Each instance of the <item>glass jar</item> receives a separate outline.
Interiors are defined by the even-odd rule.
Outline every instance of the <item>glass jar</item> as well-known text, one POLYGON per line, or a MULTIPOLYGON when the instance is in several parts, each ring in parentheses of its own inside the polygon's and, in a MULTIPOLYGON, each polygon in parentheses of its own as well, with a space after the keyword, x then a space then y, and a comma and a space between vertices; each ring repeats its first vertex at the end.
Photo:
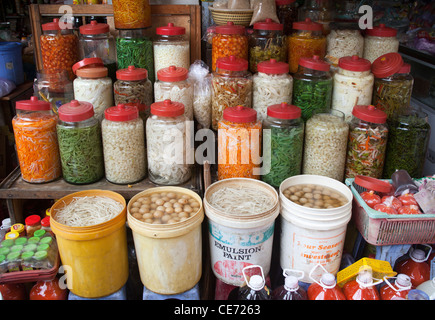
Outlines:
POLYGON ((252 75, 248 70, 248 61, 244 59, 233 56, 220 58, 216 64, 216 71, 212 73, 212 126, 213 130, 218 130, 218 123, 222 118, 223 111, 228 107, 232 107, 236 105, 242 105, 251 108, 252 106, 252 90, 253 84, 252 75))
POLYGON ((99 121, 94 115, 92 104, 82 101, 72 100, 70 103, 62 105, 59 109, 59 118, 57 126, 57 132, 62 169, 63 178, 66 182, 74 184, 87 184, 95 182, 104 177, 104 163, 101 136, 101 129, 99 121))
POLYGON ((259 179, 261 171, 261 160, 262 122, 257 119, 257 113, 254 109, 239 105, 238 106, 226 108, 223 112, 223 117, 218 124, 218 180, 233 178, 246 178, 259 179))
POLYGON ((311 20, 321 24, 323 32, 325 35, 329 33, 329 26, 332 21, 334 21, 334 16, 335 10, 333 6, 333 2, 330 0, 305 0, 304 5, 300 8, 298 13, 299 19, 303 20, 309 17, 311 20))
POLYGON ((349 127, 347 123, 344 119, 344 114, 336 110, 332 110, 328 113, 315 113, 306 123, 305 128, 303 165, 302 174, 308 174, 326 176, 335 179, 339 181, 343 181, 345 167, 347 146, 349 127))
POLYGON ((105 173, 106 179, 110 182, 117 184, 130 184, 140 181, 146 177, 146 156, 144 127, 143 120, 139 116, 138 109, 134 106, 120 104, 106 109, 104 118, 101 124, 105 173))
POLYGON ((50 102, 40 101, 33 95, 30 100, 16 101, 16 114, 12 121, 12 125, 14 133, 17 155, 22 177, 24 181, 32 183, 41 183, 55 180, 61 176, 61 168, 58 144, 56 131, 57 117, 52 110, 50 102))
POLYGON ((20 271, 21 260, 20 256, 20 252, 12 252, 8 254, 6 258, 8 262, 7 264, 8 272, 15 272, 20 271))
POLYGON ((410 72, 411 66, 403 62, 400 54, 396 53, 388 53, 375 60, 372 66, 372 72, 375 76, 372 103, 374 105, 379 109, 383 111, 390 117, 398 113, 402 113, 410 108, 410 104, 414 80, 410 72))
POLYGON ((364 41, 364 49, 363 58, 368 60, 372 63, 379 57, 387 53, 393 52, 397 53, 399 48, 399 41, 397 38, 397 30, 393 28, 387 27, 383 24, 379 24, 381 25, 366 30, 364 41))
POLYGON ((154 84, 154 101, 157 102, 167 100, 175 101, 183 104, 185 115, 188 120, 193 120, 193 110, 194 88, 193 83, 188 78, 188 69, 172 65, 169 67, 160 69, 157 74, 158 80, 154 84))
POLYGON ((30 215, 25 219, 26 231, 26 236, 30 238, 31 237, 32 237, 37 230, 41 229, 41 217, 38 215, 30 215))
POLYGON ((311 58, 301 58, 299 62, 299 68, 297 73, 293 75, 294 80, 293 95, 293 104, 301 108, 302 118, 305 122, 315 113, 329 112, 331 107, 332 87, 333 82, 329 64, 322 60, 318 56, 314 56, 311 58))
POLYGON ((389 134, 386 152, 383 174, 383 179, 391 179, 392 174, 397 170, 405 169, 412 178, 421 178, 427 153, 431 127, 428 122, 427 114, 421 111, 411 109, 402 114, 396 114, 387 121, 389 128, 389 134))
POLYGON ((284 27, 283 31, 285 35, 290 35, 292 32, 292 28, 293 22, 298 21, 298 2, 295 0, 275 0, 277 17, 278 17, 279 21, 284 27))
POLYGON ((245 27, 238 25, 234 25, 233 21, 229 21, 226 25, 216 26, 214 34, 212 40, 212 67, 211 71, 214 72, 216 69, 216 64, 218 59, 223 57, 227 57, 232 55, 239 58, 243 59, 248 60, 249 56, 249 44, 248 37, 246 34, 245 27))
POLYGON ((287 62, 287 52, 286 37, 283 32, 283 25, 272 21, 272 19, 268 18, 264 21, 255 23, 253 26, 253 32, 249 38, 249 68, 250 72, 255 73, 257 72, 257 67, 258 63, 272 59, 281 62, 287 62))
POLYGON ((117 65, 118 69, 124 69, 133 64, 137 68, 145 68, 148 72, 148 77, 153 84, 155 80, 154 64, 153 45, 152 40, 145 35, 146 29, 134 29, 130 30, 118 30, 118 35, 116 39, 116 43, 117 65))
POLYGON ((57 73, 61 70, 66 70, 71 81, 75 77, 71 67, 79 60, 78 42, 78 38, 71 30, 66 28, 62 29, 59 25, 59 19, 55 18, 52 22, 42 24, 42 29, 43 33, 40 38, 41 52, 44 73, 57 73))
POLYGON ((104 111, 113 105, 113 92, 112 81, 110 77, 108 77, 108 69, 103 64, 102 60, 99 58, 86 58, 73 65, 73 70, 77 77, 73 82, 74 92, 74 99, 80 101, 88 102, 92 104, 96 118, 101 122, 104 117, 104 111))
POLYGON ((149 0, 112 0, 115 29, 141 29, 151 27, 151 8, 149 0))
POLYGON ((147 121, 147 132, 146 132, 148 151, 148 172, 150 181, 160 185, 178 185, 186 182, 192 177, 194 150, 188 145, 193 139, 193 128, 192 123, 185 115, 184 107, 182 103, 172 101, 168 99, 167 100, 156 102, 151 105, 151 115, 147 121))
POLYGON ((108 70, 108 74, 114 83, 116 79, 115 77, 116 67, 116 51, 114 38, 111 34, 109 25, 105 23, 99 23, 95 20, 92 20, 89 24, 83 25, 79 27, 80 34, 79 39, 79 59, 97 57, 103 60, 104 65, 108 70))
POLYGON ((262 181, 268 183, 274 187, 278 188, 282 181, 292 176, 299 175, 301 171, 304 137, 304 122, 301 118, 301 110, 299 107, 285 103, 272 105, 267 108, 267 117, 263 122, 263 134, 264 140, 263 161, 266 165, 270 163, 270 172, 261 177, 262 181), (269 152, 265 151, 270 150, 270 156, 268 156, 269 152))
POLYGON ((155 76, 157 79, 157 72, 161 69, 174 65, 189 70, 190 64, 190 43, 186 35, 185 27, 176 27, 173 23, 170 23, 166 26, 156 28, 156 37, 153 42, 154 57, 154 64, 155 76))
POLYGON ((267 108, 272 105, 279 104, 284 102, 290 104, 292 103, 293 80, 292 76, 289 73, 289 67, 287 63, 283 62, 278 62, 274 59, 270 59, 270 61, 263 61, 258 64, 258 73, 254 74, 253 79, 252 107, 257 111, 257 119, 263 121, 267 116, 267 108))
POLYGON ((303 57, 311 57, 316 55, 322 58, 326 55, 326 38, 322 33, 322 25, 318 23, 313 22, 308 18, 304 21, 296 22, 292 25, 294 30, 291 35, 287 37, 288 53, 288 61, 290 69, 290 73, 296 73, 298 69, 299 59, 303 57))
POLYGON ((352 111, 353 116, 349 126, 349 136, 347 150, 347 155, 345 173, 345 178, 354 178, 358 175, 361 175, 381 179, 384 164, 388 135, 388 127, 386 123, 387 115, 383 111, 376 108, 372 105, 367 106, 355 106, 352 111))
POLYGON ((371 72, 371 62, 365 59, 356 56, 344 57, 339 59, 339 67, 333 78, 332 104, 330 108, 343 112, 345 116, 345 120, 349 123, 351 119, 353 107, 356 105, 371 105, 374 80, 374 76, 371 72))

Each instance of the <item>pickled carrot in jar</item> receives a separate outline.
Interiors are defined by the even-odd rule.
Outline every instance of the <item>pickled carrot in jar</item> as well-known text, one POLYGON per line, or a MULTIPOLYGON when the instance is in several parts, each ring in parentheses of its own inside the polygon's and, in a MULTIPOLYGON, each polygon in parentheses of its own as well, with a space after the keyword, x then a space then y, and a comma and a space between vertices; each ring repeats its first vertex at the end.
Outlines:
POLYGON ((147 28, 151 26, 151 8, 149 0, 113 0, 114 23, 116 29, 134 29, 147 28))

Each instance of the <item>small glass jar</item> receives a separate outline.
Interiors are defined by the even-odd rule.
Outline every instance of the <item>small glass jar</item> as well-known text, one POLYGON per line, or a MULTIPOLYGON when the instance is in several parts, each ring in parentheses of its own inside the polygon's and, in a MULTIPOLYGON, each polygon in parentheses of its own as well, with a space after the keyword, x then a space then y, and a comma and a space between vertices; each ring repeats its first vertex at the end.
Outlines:
POLYGON ((329 112, 331 108, 332 86, 333 85, 332 76, 330 72, 330 65, 316 56, 311 57, 313 58, 301 58, 299 62, 299 68, 297 73, 293 75, 294 80, 293 95, 293 104, 301 108, 302 118, 305 122, 315 113, 329 112))
POLYGON ((239 58, 243 59, 248 60, 249 56, 249 44, 248 37, 246 33, 245 27, 238 25, 234 25, 233 21, 229 21, 226 25, 216 26, 214 34, 212 40, 212 67, 211 71, 214 72, 217 66, 216 64, 218 59, 223 57, 227 57, 232 55, 239 58))
POLYGON ((175 101, 183 104, 185 114, 188 120, 193 120, 193 110, 194 88, 193 83, 188 78, 188 69, 177 67, 172 65, 169 67, 160 69, 157 74, 158 80, 154 84, 154 101, 157 102, 167 100, 175 101))
POLYGON ((288 60, 290 71, 292 74, 297 72, 300 58, 305 57, 311 57, 315 55, 323 58, 326 53, 326 38, 322 33, 322 25, 312 21, 308 18, 304 21, 296 22, 292 25, 294 30, 291 35, 287 37, 288 53, 288 60))
POLYGON ((21 260, 20 256, 20 252, 12 252, 8 254, 6 258, 8 262, 7 264, 8 272, 15 272, 20 271, 21 260))
POLYGON ((321 24, 323 32, 325 35, 329 33, 329 26, 332 21, 334 21, 334 15, 335 11, 333 2, 330 0, 305 0, 304 5, 301 7, 299 9, 298 15, 301 20, 308 18, 312 19, 311 20, 321 24))
POLYGON ((387 115, 381 110, 377 109, 372 105, 367 106, 355 106, 352 111, 353 116, 349 126, 349 136, 347 150, 347 155, 345 173, 345 178, 354 178, 358 175, 372 177, 377 179, 381 179, 383 170, 387 143, 388 139, 388 127, 386 123, 387 115))
POLYGON ((74 99, 92 104, 96 118, 101 122, 104 117, 104 111, 113 105, 113 94, 112 79, 108 75, 108 69, 103 64, 102 60, 99 58, 86 58, 73 65, 73 70, 77 77, 73 82, 74 92, 74 99))
POLYGON ((143 120, 139 116, 138 109, 134 106, 119 104, 116 106, 106 109, 104 118, 101 124, 105 173, 106 179, 110 182, 117 184, 129 184, 141 181, 146 175, 146 156, 144 127, 143 120))
POLYGON ((223 112, 223 117, 218 124, 218 180, 233 178, 246 178, 259 179, 261 174, 261 163, 260 158, 261 152, 262 130, 262 122, 257 119, 257 112, 253 109, 238 105, 238 106, 226 108, 223 112))
POLYGON ((193 139, 193 129, 192 122, 186 117, 183 104, 178 102, 173 102, 167 98, 167 100, 156 102, 151 105, 151 115, 147 121, 147 132, 146 132, 148 152, 148 173, 150 181, 159 185, 179 185, 188 181, 192 177, 194 149, 188 145, 193 139))
POLYGON ((62 105, 59 109, 59 118, 57 126, 57 133, 62 169, 63 179, 67 182, 73 184, 87 184, 99 181, 104 175, 104 163, 101 136, 101 129, 99 121, 94 115, 92 104, 82 101, 72 100, 70 103, 62 105))
POLYGON ((34 262, 33 259, 34 252, 30 251, 26 251, 26 252, 21 253, 21 270, 24 271, 28 271, 33 270, 33 266, 34 262))
POLYGON ((12 125, 14 133, 17 155, 22 177, 24 181, 32 183, 42 183, 55 180, 61 176, 61 167, 57 137, 56 131, 57 117, 52 110, 50 102, 40 101, 33 95, 30 100, 16 101, 16 114, 12 120, 12 125))
POLYGON ((374 76, 371 72, 371 62, 365 59, 356 56, 344 57, 339 59, 339 67, 333 78, 333 83, 332 104, 330 108, 343 112, 345 116, 345 121, 350 122, 352 117, 352 110, 355 105, 370 105, 372 98, 374 80, 374 76))
POLYGON ((274 187, 278 188, 282 181, 292 176, 299 175, 301 171, 304 137, 304 122, 301 118, 301 110, 299 107, 285 103, 272 105, 267 108, 267 117, 263 122, 263 136, 264 142, 263 159, 264 167, 270 163, 270 172, 261 176, 262 181, 268 183, 274 187), (270 149, 270 158, 268 155, 267 149, 270 149))
POLYGON ((298 22, 298 2, 295 0, 275 0, 277 17, 278 17, 279 21, 284 27, 283 31, 285 35, 290 35, 292 32, 292 28, 293 22, 298 22))
POLYGON ((349 127, 347 123, 344 119, 344 114, 336 110, 332 110, 328 113, 315 113, 306 123, 305 128, 303 165, 302 174, 308 174, 326 176, 335 179, 339 181, 343 181, 346 159, 347 146, 349 127))
POLYGON ((281 62, 287 62, 287 52, 286 37, 283 32, 283 24, 274 22, 269 17, 264 21, 255 23, 253 26, 253 32, 249 38, 249 69, 251 73, 256 73, 258 63, 272 59, 281 62))
POLYGON ((372 63, 379 57, 387 53, 393 52, 397 53, 399 48, 399 41, 397 38, 397 30, 393 28, 387 27, 383 24, 379 24, 381 25, 366 30, 364 41, 364 49, 363 58, 368 60, 372 63))
POLYGON ((212 73, 212 130, 218 130, 218 123, 222 118, 224 110, 228 107, 233 107, 236 105, 241 105, 250 108, 252 107, 252 90, 253 84, 252 75, 248 70, 248 62, 246 59, 238 58, 235 56, 228 56, 230 57, 219 58, 216 64, 216 71, 212 73))
POLYGON ((41 229, 46 231, 48 232, 52 232, 51 227, 50 220, 50 216, 48 216, 44 217, 41 221, 41 229))
POLYGON ((283 103, 291 104, 292 100, 293 84, 293 79, 289 73, 289 67, 287 63, 283 62, 278 62, 274 59, 270 59, 269 61, 263 61, 258 64, 258 73, 254 74, 253 79, 252 107, 257 111, 257 119, 263 121, 267 116, 267 107, 273 105, 283 103))
POLYGON ((177 67, 181 67, 189 70, 190 64, 190 43, 186 35, 185 28, 176 26, 172 23, 168 23, 168 25, 166 26, 156 28, 156 37, 153 42, 154 58, 154 64, 155 76, 157 79, 157 72, 161 69, 174 65, 177 67))
POLYGON ((41 229, 41 217, 38 215, 30 215, 25 219, 26 231, 26 236, 30 238, 31 236, 32 238, 34 234, 37 230, 41 229))
POLYGON ((116 29, 142 29, 146 28, 151 27, 151 8, 149 0, 112 0, 114 20, 114 24, 116 29))

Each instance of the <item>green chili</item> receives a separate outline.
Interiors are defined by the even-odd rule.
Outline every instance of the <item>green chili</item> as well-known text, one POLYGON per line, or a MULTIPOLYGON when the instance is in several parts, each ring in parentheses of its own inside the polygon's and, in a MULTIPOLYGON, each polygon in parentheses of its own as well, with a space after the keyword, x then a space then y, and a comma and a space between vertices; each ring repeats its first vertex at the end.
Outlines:
POLYGON ((372 103, 375 106, 379 109, 385 112, 389 118, 393 115, 398 113, 402 113, 410 107, 410 103, 413 85, 413 80, 405 78, 398 78, 394 81, 386 79, 380 79, 376 78, 374 84, 372 103))

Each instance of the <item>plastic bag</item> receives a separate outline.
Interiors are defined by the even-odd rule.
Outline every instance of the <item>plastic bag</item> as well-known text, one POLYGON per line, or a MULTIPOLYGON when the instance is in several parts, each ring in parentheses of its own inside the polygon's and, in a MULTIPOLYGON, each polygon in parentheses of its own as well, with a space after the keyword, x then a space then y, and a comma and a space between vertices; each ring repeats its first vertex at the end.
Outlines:
POLYGON ((0 97, 6 96, 7 95, 13 91, 16 87, 15 83, 12 81, 7 79, 1 78, 0 79, 0 97))
POLYGON ((258 22, 264 21, 268 18, 277 23, 281 23, 280 22, 277 16, 276 9, 276 5, 275 0, 251 0, 251 9, 253 9, 253 15, 251 19, 250 25, 252 25, 258 22))
POLYGON ((213 3, 212 7, 218 9, 227 9, 228 5, 228 0, 215 0, 213 3))
POLYGON ((189 67, 189 78, 194 84, 194 95, 193 108, 194 116, 197 121, 202 128, 209 128, 211 124, 211 108, 212 100, 211 81, 211 77, 209 73, 209 67, 201 60, 197 60, 189 67))
POLYGON ((250 1, 248 0, 228 0, 228 9, 250 9, 250 1))
POLYGON ((435 181, 433 180, 425 180, 423 184, 419 187, 419 191, 414 195, 414 197, 420 207, 425 214, 435 214, 435 181))

